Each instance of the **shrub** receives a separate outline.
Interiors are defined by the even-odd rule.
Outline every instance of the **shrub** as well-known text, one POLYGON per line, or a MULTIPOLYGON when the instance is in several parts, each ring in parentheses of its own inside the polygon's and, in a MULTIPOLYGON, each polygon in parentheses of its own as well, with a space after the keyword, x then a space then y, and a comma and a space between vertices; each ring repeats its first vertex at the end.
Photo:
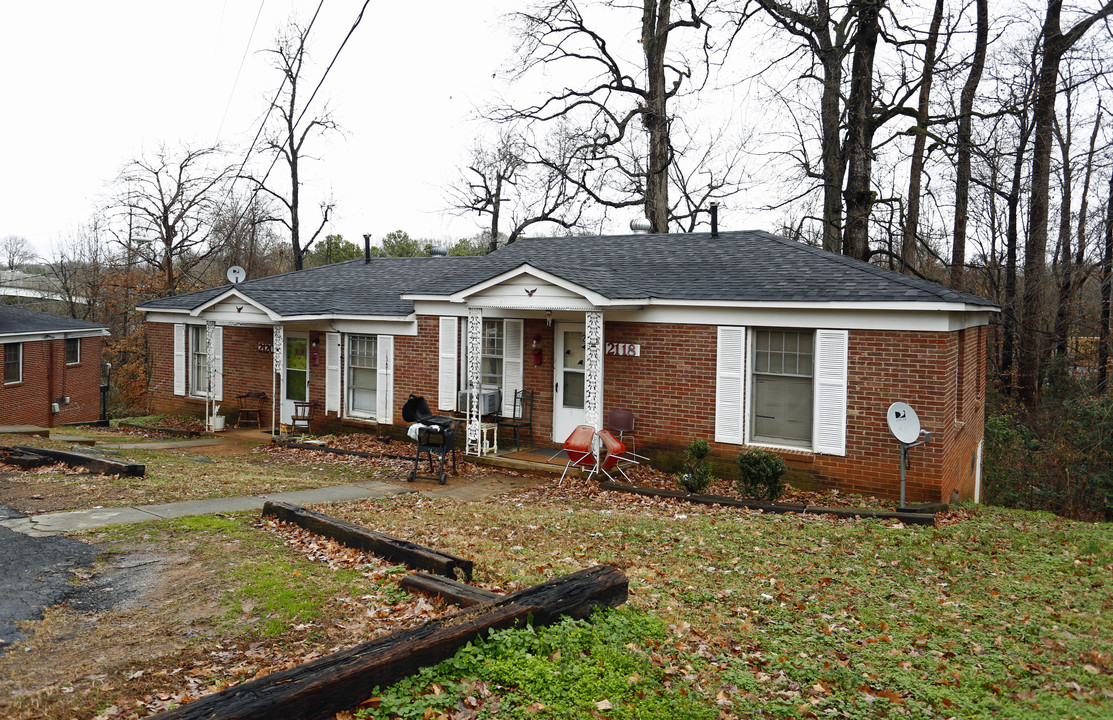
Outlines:
POLYGON ((711 467, 707 459, 710 453, 710 446, 706 440, 695 438, 686 448, 687 459, 682 468, 681 472, 676 475, 677 482, 686 491, 694 493, 701 493, 706 489, 712 478, 711 467))
POLYGON ((739 470, 738 489, 742 495, 757 498, 764 498, 771 502, 775 501, 783 495, 785 488, 782 477, 788 468, 783 459, 774 452, 755 448, 747 448, 740 452, 737 461, 739 470))

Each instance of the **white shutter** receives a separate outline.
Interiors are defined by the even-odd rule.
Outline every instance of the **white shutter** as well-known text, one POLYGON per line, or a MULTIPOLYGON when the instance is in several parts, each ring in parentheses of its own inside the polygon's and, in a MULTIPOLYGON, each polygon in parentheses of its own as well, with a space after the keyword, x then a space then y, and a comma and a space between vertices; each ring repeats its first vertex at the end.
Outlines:
POLYGON ((325 334, 326 371, 325 376, 325 412, 335 412, 339 414, 341 410, 341 333, 329 332, 325 334))
POLYGON ((452 410, 456 409, 457 393, 457 365, 458 319, 454 317, 439 317, 439 332, 438 401, 437 408, 444 410, 452 410))
POLYGON ((848 332, 844 330, 816 330, 815 395, 813 438, 814 452, 842 456, 846 453, 847 383, 848 371, 848 332))
POLYGON ((181 396, 186 395, 186 326, 182 324, 174 324, 173 329, 173 394, 181 396))
MULTIPOLYGON (((459 321, 460 336, 459 343, 459 356, 458 391, 469 388, 471 384, 468 368, 468 318, 462 317, 459 321)), ((467 402, 463 406, 455 405, 457 411, 465 413, 468 411, 467 402)))
POLYGON ((393 413, 393 336, 380 334, 377 338, 377 413, 377 421, 381 423, 393 424, 393 413))
POLYGON ((213 356, 212 360, 213 376, 213 400, 218 402, 223 400, 223 326, 214 326, 212 337, 212 348, 213 356))
POLYGON ((716 379, 715 442, 742 444, 745 438, 744 431, 745 405, 744 401, 746 382, 745 368, 746 346, 746 329, 742 327, 718 327, 716 379))
POLYGON ((504 342, 502 404, 502 414, 506 416, 513 416, 514 394, 523 388, 523 357, 524 327, 522 319, 506 319, 504 323, 504 342))

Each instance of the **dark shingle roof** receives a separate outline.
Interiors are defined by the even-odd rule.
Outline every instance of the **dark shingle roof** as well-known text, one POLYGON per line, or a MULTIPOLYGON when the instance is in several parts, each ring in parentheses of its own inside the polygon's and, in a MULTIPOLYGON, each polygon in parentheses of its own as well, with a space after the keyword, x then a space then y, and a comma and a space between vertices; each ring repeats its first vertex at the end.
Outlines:
POLYGON ((0 305, 0 335, 27 333, 68 332, 106 330, 107 326, 96 323, 4 305, 0 305))
MULTIPOLYGON (((485 257, 375 258, 367 265, 363 259, 241 283, 236 289, 282 315, 405 315, 413 312, 413 302, 400 299, 400 294, 449 295, 527 264, 612 299, 643 299, 754 302, 875 302, 962 303, 990 308, 994 304, 978 297, 759 231, 722 232, 716 239, 706 233, 544 238, 524 238, 485 257)), ((226 286, 145 303, 147 309, 191 309, 230 288, 226 286)))

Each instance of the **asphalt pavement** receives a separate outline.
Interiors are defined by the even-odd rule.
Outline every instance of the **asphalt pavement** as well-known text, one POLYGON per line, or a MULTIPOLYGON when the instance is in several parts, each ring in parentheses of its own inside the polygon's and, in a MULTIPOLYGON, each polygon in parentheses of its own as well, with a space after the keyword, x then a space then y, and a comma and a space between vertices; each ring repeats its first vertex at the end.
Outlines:
MULTIPOLYGON (((71 583, 73 569, 91 566, 98 551, 88 544, 62 536, 31 537, 0 525, 0 654, 25 636, 14 624, 21 621, 41 619, 43 609, 64 603, 67 599, 79 593, 81 588, 71 583)), ((9 520, 24 517, 19 512, 0 504, 0 519, 9 520)))

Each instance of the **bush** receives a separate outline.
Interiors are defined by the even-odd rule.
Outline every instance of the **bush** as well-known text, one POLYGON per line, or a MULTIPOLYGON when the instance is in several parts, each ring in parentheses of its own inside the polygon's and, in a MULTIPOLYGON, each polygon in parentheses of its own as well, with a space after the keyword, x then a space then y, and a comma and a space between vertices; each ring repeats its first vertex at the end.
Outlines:
POLYGON ((676 475, 677 482, 684 490, 694 493, 701 493, 707 488, 712 478, 710 463, 706 460, 710 453, 709 442, 695 437, 692 442, 686 447, 687 459, 682 468, 681 472, 676 475))
POLYGON ((737 461, 739 470, 738 489, 742 495, 757 498, 763 498, 771 502, 775 501, 783 495, 786 489, 781 476, 789 469, 783 459, 774 452, 748 447, 740 452, 737 461))

